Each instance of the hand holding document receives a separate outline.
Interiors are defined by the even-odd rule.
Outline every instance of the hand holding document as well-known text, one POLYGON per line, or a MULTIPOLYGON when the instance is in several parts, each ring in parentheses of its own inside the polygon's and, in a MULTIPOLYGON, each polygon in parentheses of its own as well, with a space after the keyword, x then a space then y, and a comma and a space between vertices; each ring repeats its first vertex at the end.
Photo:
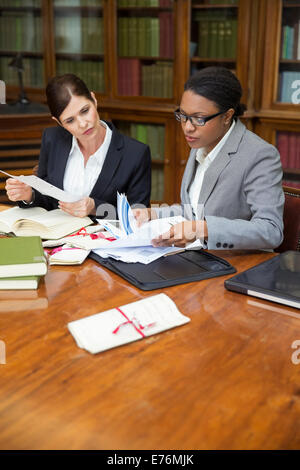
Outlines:
POLYGON ((34 175, 20 176, 12 175, 4 171, 0 170, 0 172, 16 180, 26 184, 40 192, 40 193, 54 198, 60 201, 67 202, 74 202, 78 201, 78 196, 69 193, 56 187, 49 183, 34 175))
POLYGON ((118 194, 118 200, 117 205, 120 228, 115 227, 115 225, 104 220, 97 220, 115 239, 114 241, 103 239, 92 240, 88 236, 77 240, 71 240, 69 244, 88 250, 92 250, 98 255, 104 258, 110 257, 114 259, 129 263, 136 262, 147 264, 159 258, 183 250, 173 246, 157 247, 152 247, 152 240, 160 235, 169 231, 172 226, 180 223, 186 220, 182 216, 178 216, 160 219, 154 219, 138 227, 125 195, 118 194))
POLYGON ((166 294, 158 294, 141 300, 78 320, 69 323, 68 328, 77 343, 78 347, 85 349, 93 354, 138 340, 148 336, 156 334, 168 329, 188 323, 190 319, 180 313, 175 304, 166 294))

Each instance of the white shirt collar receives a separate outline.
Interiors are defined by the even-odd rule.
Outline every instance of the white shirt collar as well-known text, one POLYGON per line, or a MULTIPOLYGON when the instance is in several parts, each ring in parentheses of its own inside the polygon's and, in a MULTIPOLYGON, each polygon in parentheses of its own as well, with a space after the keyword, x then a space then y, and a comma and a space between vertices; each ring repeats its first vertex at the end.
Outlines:
MULTIPOLYGON (((100 120, 100 124, 106 129, 104 140, 102 144, 98 148, 95 152, 95 153, 90 156, 91 157, 95 156, 96 159, 101 159, 104 151, 106 155, 106 152, 110 144, 112 132, 108 125, 104 122, 105 121, 100 120)), ((75 149, 81 153, 82 153, 79 147, 78 142, 75 136, 73 136, 72 139, 72 146, 69 155, 70 157, 75 150, 75 149)))

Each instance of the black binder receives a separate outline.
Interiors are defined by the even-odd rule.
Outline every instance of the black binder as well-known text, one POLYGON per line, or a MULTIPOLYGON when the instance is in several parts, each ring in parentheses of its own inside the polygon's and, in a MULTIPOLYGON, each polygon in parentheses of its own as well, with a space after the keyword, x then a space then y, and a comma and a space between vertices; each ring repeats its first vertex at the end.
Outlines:
POLYGON ((300 308, 300 252, 294 251, 286 251, 243 272, 236 275, 229 279, 225 280, 225 287, 229 290, 267 300, 276 302, 296 308, 300 308))
POLYGON ((95 253, 91 252, 88 256, 93 259, 105 267, 122 277, 135 286, 143 290, 152 290, 210 278, 224 275, 236 272, 235 268, 225 260, 210 253, 204 250, 188 250, 186 251, 160 258, 146 265, 139 263, 127 263, 109 258, 102 258, 95 253))

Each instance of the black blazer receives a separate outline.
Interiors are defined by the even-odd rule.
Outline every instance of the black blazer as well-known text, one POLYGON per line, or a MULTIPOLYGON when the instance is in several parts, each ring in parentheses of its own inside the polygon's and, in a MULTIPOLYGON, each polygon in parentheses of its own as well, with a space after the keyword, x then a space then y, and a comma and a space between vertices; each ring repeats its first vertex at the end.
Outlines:
MULTIPOLYGON (((151 158, 149 146, 122 134, 111 123, 105 122, 112 130, 111 141, 101 172, 89 196, 94 199, 97 217, 117 218, 111 213, 105 213, 108 208, 108 204, 116 208, 117 202, 117 192, 126 194, 130 205, 139 203, 149 207, 150 203, 151 181, 151 158)), ((54 127, 45 129, 43 134, 38 167, 38 177, 63 190, 63 180, 67 162, 72 143, 72 135, 62 127, 54 127)), ((39 206, 49 210, 58 208, 58 201, 35 191, 34 203, 29 206, 21 202, 19 206, 26 207, 39 206)))

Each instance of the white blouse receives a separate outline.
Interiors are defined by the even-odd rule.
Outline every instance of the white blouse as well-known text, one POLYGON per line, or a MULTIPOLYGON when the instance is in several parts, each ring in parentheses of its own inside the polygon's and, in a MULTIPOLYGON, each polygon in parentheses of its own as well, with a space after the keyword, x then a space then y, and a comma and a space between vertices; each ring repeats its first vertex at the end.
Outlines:
POLYGON ((112 131, 105 122, 100 121, 101 125, 106 128, 105 138, 103 142, 93 155, 90 156, 85 167, 84 164, 84 158, 78 144, 77 140, 73 135, 72 145, 67 162, 64 175, 63 186, 64 190, 72 194, 78 195, 78 199, 82 199, 84 197, 89 196, 98 178, 103 166, 110 144, 112 135, 112 131))

